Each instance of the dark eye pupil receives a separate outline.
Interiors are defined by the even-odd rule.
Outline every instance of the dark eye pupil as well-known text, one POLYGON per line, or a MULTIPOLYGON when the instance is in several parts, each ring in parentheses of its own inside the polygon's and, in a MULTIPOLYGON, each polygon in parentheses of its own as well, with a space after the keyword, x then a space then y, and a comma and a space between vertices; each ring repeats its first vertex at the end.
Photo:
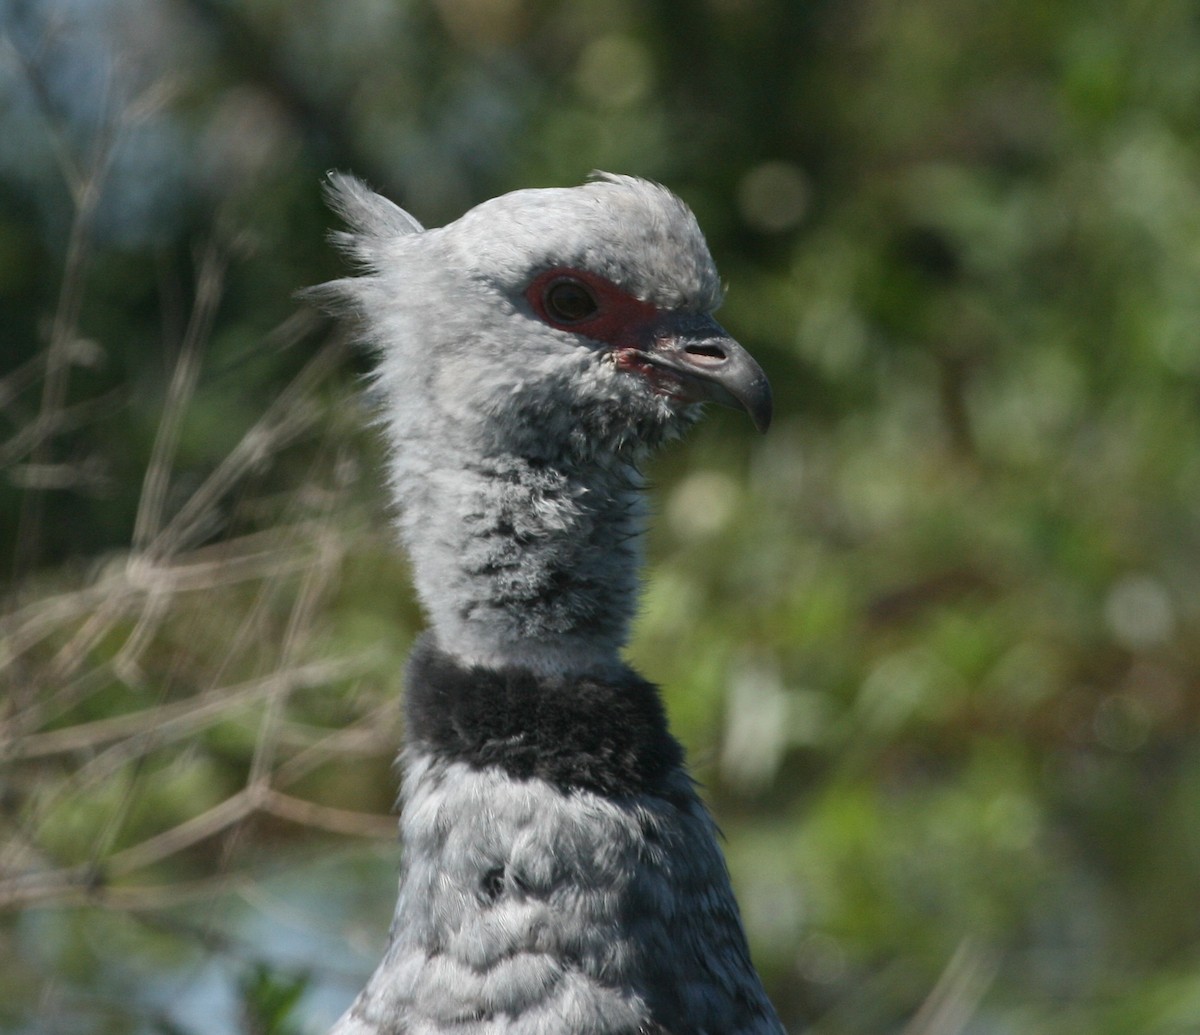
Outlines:
POLYGON ((555 319, 568 323, 581 321, 595 313, 598 308, 597 302, 588 288, 577 281, 568 280, 554 282, 547 290, 544 297, 546 310, 555 319))

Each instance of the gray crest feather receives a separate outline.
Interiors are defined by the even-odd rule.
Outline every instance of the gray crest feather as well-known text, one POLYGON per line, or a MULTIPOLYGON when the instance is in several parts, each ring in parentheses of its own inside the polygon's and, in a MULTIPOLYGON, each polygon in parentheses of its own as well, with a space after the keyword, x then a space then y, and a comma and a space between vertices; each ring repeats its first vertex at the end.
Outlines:
POLYGON ((374 192, 361 180, 351 175, 332 170, 327 176, 325 194, 330 207, 343 218, 353 231, 366 236, 380 238, 423 232, 423 225, 410 214, 386 198, 374 192))
MULTIPOLYGON (((329 239, 365 271, 376 270, 386 259, 390 245, 405 238, 414 239, 425 230, 416 218, 385 197, 374 192, 358 177, 331 170, 324 183, 324 194, 331 209, 341 217, 350 229, 330 232, 329 239)), ((362 316, 363 278, 349 277, 309 287, 298 292, 298 297, 333 314, 362 316)))

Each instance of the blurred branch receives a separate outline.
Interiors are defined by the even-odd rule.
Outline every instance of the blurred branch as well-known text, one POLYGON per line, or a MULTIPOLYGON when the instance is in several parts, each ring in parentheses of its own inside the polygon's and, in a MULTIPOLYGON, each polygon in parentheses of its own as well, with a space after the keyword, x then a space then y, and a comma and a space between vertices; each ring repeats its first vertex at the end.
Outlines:
MULTIPOLYGON (((44 446, 55 436, 67 431, 73 431, 99 418, 107 416, 115 412, 122 396, 117 390, 78 403, 72 406, 64 406, 27 425, 0 446, 0 467, 9 467, 17 462, 20 457, 31 453, 35 456, 45 451, 44 446)), ((49 353, 43 352, 38 359, 44 359, 49 353)))
POLYGON ((260 807, 265 795, 247 788, 234 794, 201 814, 128 848, 115 853, 103 861, 106 874, 120 876, 157 863, 190 847, 246 819, 260 807))
MULTIPOLYGON (((14 60, 31 92, 36 106, 41 114, 60 172, 77 207, 86 188, 87 172, 77 160, 62 128, 63 123, 55 109, 50 90, 37 60, 18 47, 8 31, 0 31, 0 39, 5 49, 14 60)), ((53 27, 49 27, 43 35, 43 46, 51 33, 53 27)))
MULTIPOLYGON (((326 730, 312 731, 316 735, 275 769, 274 782, 285 785, 299 779, 331 757, 359 754, 371 755, 383 752, 391 755, 395 749, 395 740, 392 731, 398 719, 399 711, 395 702, 390 699, 366 713, 351 726, 330 731, 326 730)), ((297 724, 289 722, 289 730, 297 730, 297 724)))
POLYGON ((200 349, 209 338, 222 293, 224 260, 214 239, 210 239, 202 255, 197 279, 196 296, 190 319, 181 344, 144 478, 131 542, 135 551, 143 550, 159 529, 171 468, 188 402, 193 394, 200 368, 200 349))
MULTIPOLYGON (((39 352, 27 360, 0 379, 0 410, 6 409, 22 394, 42 377, 45 359, 45 352, 39 352)), ((0 466, 4 466, 4 462, 0 458, 0 466)))
MULTIPOLYGON (((18 48, 12 47, 54 138, 74 204, 74 209, 58 300, 47 345, 41 402, 31 433, 30 463, 36 467, 51 463, 51 439, 66 400, 73 343, 78 335, 79 319, 83 301, 93 221, 106 177, 115 155, 118 123, 108 116, 97 130, 88 161, 77 168, 62 142, 63 135, 56 130, 58 118, 49 102, 48 93, 35 64, 25 61, 18 48)), ((13 568, 16 579, 34 569, 38 561, 45 489, 34 486, 22 495, 13 568)))
MULTIPOLYGON (((291 664, 303 640, 307 638, 322 593, 335 576, 342 552, 332 546, 331 530, 328 526, 317 534, 317 562, 306 572, 299 594, 292 607, 280 652, 280 664, 285 668, 291 664)), ((294 685, 282 682, 276 684, 269 693, 247 780, 247 787, 266 782, 273 764, 275 744, 283 705, 294 685)), ((333 500, 326 498, 325 523, 331 519, 330 505, 333 500)))
POLYGON ((65 904, 99 901, 125 908, 148 907, 154 902, 168 906, 187 894, 202 895, 228 890, 237 880, 224 875, 204 881, 172 883, 152 888, 125 888, 107 885, 109 880, 158 863, 226 830, 259 812, 300 825, 338 834, 381 840, 393 840, 397 834, 395 817, 342 809, 300 799, 268 788, 255 792, 247 787, 196 817, 98 862, 0 879, 0 909, 52 900, 65 904))
POLYGON ((272 789, 264 799, 262 807, 267 812, 277 817, 299 824, 339 834, 393 841, 397 835, 397 822, 395 817, 354 811, 322 805, 287 795, 272 789))
POLYGON ((966 1029, 980 1002, 995 978, 999 968, 999 956, 969 936, 963 939, 948 962, 937 983, 919 1009, 904 1029, 902 1035, 958 1035, 966 1029))
POLYGON ((95 748, 110 741, 153 736, 156 746, 192 734, 236 708, 259 699, 286 683, 294 687, 323 685, 345 678, 362 670, 363 662, 343 660, 316 662, 286 670, 277 670, 264 677, 239 684, 212 689, 179 702, 141 709, 129 714, 97 720, 43 733, 23 736, 8 746, 6 753, 11 758, 34 758, 95 748))
POLYGON ((202 591, 296 571, 312 564, 311 553, 298 551, 296 544, 304 542, 316 529, 310 522, 300 522, 290 527, 269 529, 201 547, 159 563, 144 557, 130 559, 126 564, 109 566, 94 585, 38 599, 0 618, 0 638, 4 640, 5 657, 11 661, 69 622, 94 613, 107 600, 152 593, 180 593, 202 591))
MULTIPOLYGON (((321 348, 272 403, 263 415, 146 548, 145 552, 155 558, 161 558, 182 549, 210 529, 213 523, 212 508, 237 480, 312 424, 319 414, 313 407, 302 405, 302 401, 335 367, 345 354, 347 344, 344 338, 336 337, 321 348)), ((141 564, 140 558, 134 558, 130 563, 141 564)))
POLYGON ((223 874, 214 877, 152 885, 121 885, 109 887, 99 882, 98 875, 92 867, 82 866, 36 875, 32 877, 0 880, 0 909, 20 908, 50 902, 58 906, 99 906, 124 911, 137 911, 174 908, 190 901, 210 901, 218 895, 234 892, 252 883, 246 876, 223 874))

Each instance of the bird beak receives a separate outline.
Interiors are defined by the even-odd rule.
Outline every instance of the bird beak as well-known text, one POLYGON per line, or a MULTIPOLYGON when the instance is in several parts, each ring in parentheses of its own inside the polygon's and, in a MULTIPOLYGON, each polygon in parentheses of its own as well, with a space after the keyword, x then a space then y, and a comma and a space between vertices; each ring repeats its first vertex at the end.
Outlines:
POLYGON ((746 411, 759 433, 767 431, 772 415, 772 397, 769 382, 759 364, 708 314, 675 314, 656 327, 653 343, 641 353, 642 360, 653 367, 673 374, 680 384, 673 394, 689 402, 711 401, 746 411))

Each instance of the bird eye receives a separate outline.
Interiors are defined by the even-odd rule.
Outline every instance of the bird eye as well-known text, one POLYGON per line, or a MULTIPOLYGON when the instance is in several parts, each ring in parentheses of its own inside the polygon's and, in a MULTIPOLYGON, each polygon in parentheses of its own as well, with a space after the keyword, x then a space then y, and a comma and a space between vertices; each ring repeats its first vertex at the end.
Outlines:
POLYGON ((580 322, 595 314, 599 307, 595 297, 587 286, 575 279, 563 278, 552 282, 546 289, 543 296, 544 307, 548 315, 561 322, 567 324, 580 322))

